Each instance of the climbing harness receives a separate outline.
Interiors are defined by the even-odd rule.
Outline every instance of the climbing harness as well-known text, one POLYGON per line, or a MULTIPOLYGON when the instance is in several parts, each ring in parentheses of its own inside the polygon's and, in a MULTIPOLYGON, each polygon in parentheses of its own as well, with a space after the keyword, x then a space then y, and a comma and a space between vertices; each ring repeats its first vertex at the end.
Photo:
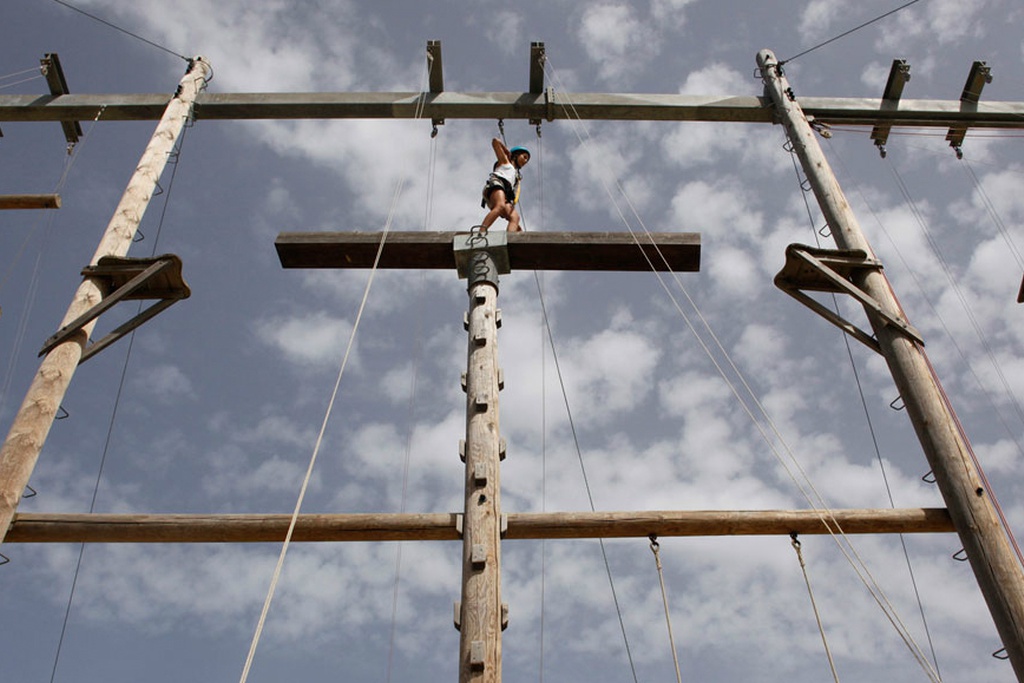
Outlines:
POLYGON ((682 683, 677 651, 675 645, 664 577, 663 569, 660 557, 660 545, 657 541, 657 535, 653 533, 649 535, 650 541, 650 548, 654 556, 661 589, 663 603, 664 607, 669 640, 676 674, 677 683, 682 683))

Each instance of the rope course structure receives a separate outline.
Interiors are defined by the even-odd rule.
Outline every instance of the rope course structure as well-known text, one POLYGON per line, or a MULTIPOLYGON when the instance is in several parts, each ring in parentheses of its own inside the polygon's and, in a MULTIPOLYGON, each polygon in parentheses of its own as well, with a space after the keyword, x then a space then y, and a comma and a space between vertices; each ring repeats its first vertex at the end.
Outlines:
MULTIPOLYGON (((386 268, 456 269, 467 281, 466 439, 461 448, 466 467, 464 512, 442 516, 431 531, 423 514, 415 525, 406 509, 417 371, 414 364, 399 515, 375 515, 362 541, 377 533, 388 540, 426 538, 462 541, 463 594, 454 612, 460 634, 459 681, 501 680, 501 633, 508 622, 508 607, 500 601, 500 548, 504 539, 512 540, 530 518, 501 512, 499 470, 505 451, 496 416, 503 375, 497 369, 498 278, 514 270, 534 269, 543 329, 557 375, 590 511, 577 517, 541 512, 543 528, 531 538, 598 538, 633 680, 639 680, 604 540, 613 533, 651 540, 677 681, 682 682, 658 537, 702 534, 711 526, 683 531, 653 514, 630 526, 597 511, 539 276, 545 269, 649 271, 692 336, 779 467, 807 505, 800 533, 827 533, 931 681, 941 680, 850 538, 848 515, 829 504, 757 392, 684 284, 681 274, 699 269, 699 238, 651 231, 619 178, 600 182, 628 237, 549 232, 544 217, 543 145, 539 148, 541 228, 526 235, 430 232, 439 126, 454 118, 496 118, 503 140, 505 118, 535 119, 538 139, 541 119, 566 119, 583 150, 594 143, 583 121, 621 116, 628 106, 616 98, 578 98, 567 93, 541 43, 533 45, 530 93, 494 94, 484 106, 466 103, 472 98, 444 91, 439 42, 432 41, 427 50, 427 70, 418 94, 379 94, 373 107, 335 94, 333 102, 291 103, 288 115, 316 112, 320 118, 363 117, 431 119, 423 229, 414 235, 392 231, 405 186, 396 186, 384 224, 378 232, 358 235, 285 233, 276 242, 283 267, 367 268, 369 273, 295 504, 273 540, 283 541, 239 680, 247 682, 291 543, 306 539, 302 508, 377 272, 386 268), (542 87, 546 75, 558 89, 542 87), (594 254, 614 251, 617 260, 594 254)), ((804 261, 785 283, 792 292, 823 291, 833 293, 832 322, 853 337, 883 356, 900 372, 925 378, 925 389, 900 375, 898 385, 914 424, 952 424, 950 443, 929 435, 920 437, 950 510, 938 512, 943 530, 958 529, 1015 671, 1024 673, 1024 638, 1011 627, 1022 608, 999 587, 1021 573, 1019 548, 1012 568, 986 566, 987 557, 1006 557, 1006 521, 975 458, 929 365, 921 340, 908 322, 856 222, 833 205, 842 194, 833 178, 805 172, 807 189, 818 199, 826 224, 841 249, 802 251, 804 261), (835 294, 849 294, 864 305, 872 335, 841 318, 835 294), (981 534, 971 533, 981 519, 981 534)), ((818 115, 813 128, 773 54, 763 50, 758 58, 767 96, 729 110, 754 120, 782 119, 795 166, 826 168, 814 134, 823 134, 830 117, 818 115)), ((19 514, 16 509, 54 415, 36 415, 38 401, 29 397, 20 415, 42 425, 32 445, 10 437, 0 457, 0 541, 29 542, 50 519, 19 514)), ((248 118, 280 116, 281 101, 255 104, 238 95, 200 95, 212 72, 203 60, 194 59, 176 95, 163 101, 158 130, 186 127, 194 118, 231 118, 244 106, 248 118)), ((44 104, 0 96, 0 119, 71 121, 96 109, 93 99, 63 94, 44 104)), ((72 325, 83 312, 70 309, 55 347, 44 349, 45 364, 71 359, 67 381, 50 395, 54 414, 90 336, 91 324, 72 325)), ((751 524, 761 531, 738 531, 719 522, 717 534, 788 532, 797 555, 835 681, 838 677, 793 523, 781 514, 770 529, 764 518, 751 524)), ((660 112, 668 121, 713 114, 677 98, 668 104, 635 105, 633 112, 660 112)), ((109 97, 94 119, 142 117, 144 104, 109 97)), ((391 680, 402 561, 400 544, 395 560, 387 680, 391 680)), ((126 250, 140 226, 111 223, 118 244, 102 243, 95 257, 126 250)), ((935 127, 966 126, 964 113, 947 103, 933 108, 935 127)), ((859 105, 850 117, 871 119, 870 125, 900 125, 899 116, 859 105)), ((1007 121, 980 107, 973 114, 995 128, 1007 121)), ((158 186, 162 167, 148 170, 147 202, 158 186)), ((123 519, 107 518, 104 533, 121 534, 123 519)), ((832 102, 821 106, 843 120, 843 105, 832 102)), ((543 604, 546 548, 541 546, 541 595, 543 604)), ((169 524, 179 520, 165 518, 134 524, 136 533, 150 522, 169 524)), ((221 532, 248 520, 218 520, 221 532)), ((907 522, 908 531, 926 530, 923 523, 907 522)), ((83 297, 104 301, 110 293, 100 292, 83 297)), ((171 157, 174 144, 154 154, 171 157)))

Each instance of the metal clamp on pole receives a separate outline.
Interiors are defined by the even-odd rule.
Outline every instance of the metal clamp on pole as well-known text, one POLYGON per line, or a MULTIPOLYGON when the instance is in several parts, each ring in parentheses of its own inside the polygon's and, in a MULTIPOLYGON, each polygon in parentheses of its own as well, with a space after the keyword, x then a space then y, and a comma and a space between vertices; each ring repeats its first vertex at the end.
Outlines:
POLYGON ((481 231, 475 227, 470 233, 457 233, 453 240, 454 253, 459 279, 469 279, 468 287, 485 281, 497 287, 499 274, 511 273, 507 241, 507 233, 503 231, 481 231))

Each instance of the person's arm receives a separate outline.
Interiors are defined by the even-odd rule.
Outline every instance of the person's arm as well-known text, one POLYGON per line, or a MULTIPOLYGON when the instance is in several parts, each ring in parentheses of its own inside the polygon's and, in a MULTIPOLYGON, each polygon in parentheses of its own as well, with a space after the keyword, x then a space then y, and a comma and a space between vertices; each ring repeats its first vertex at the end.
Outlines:
POLYGON ((497 160, 501 164, 510 164, 511 162, 509 150, 499 138, 496 137, 492 139, 492 147, 494 150, 497 160))

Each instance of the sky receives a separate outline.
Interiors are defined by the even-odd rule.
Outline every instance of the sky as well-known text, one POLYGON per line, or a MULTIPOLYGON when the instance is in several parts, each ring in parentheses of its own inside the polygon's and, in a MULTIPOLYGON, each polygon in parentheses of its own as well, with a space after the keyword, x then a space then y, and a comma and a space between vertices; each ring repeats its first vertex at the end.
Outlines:
MULTIPOLYGON (((504 121, 506 138, 534 152, 524 174, 522 210, 527 231, 699 232, 702 270, 662 281, 650 273, 511 272, 500 283, 501 430, 509 448, 501 471, 503 512, 586 511, 602 511, 806 508, 809 485, 834 508, 942 507, 921 451, 883 361, 771 285, 789 243, 833 245, 801 187, 781 126, 768 124, 567 121, 504 121), (542 291, 558 365, 543 326, 542 291)), ((187 129, 176 164, 168 166, 130 254, 178 253, 193 294, 79 368, 34 473, 20 512, 289 513, 293 509, 367 283, 369 272, 284 270, 272 245, 280 231, 466 230, 480 221, 479 192, 492 163, 497 121, 448 120, 433 139, 429 120, 199 121, 187 129)), ((760 95, 755 56, 764 47, 787 59, 898 6, 889 0, 523 2, 496 7, 464 2, 78 0, 77 6, 180 55, 202 55, 214 66, 210 92, 419 91, 426 86, 425 43, 441 39, 447 90, 521 92, 528 88, 530 42, 546 43, 546 84, 561 92, 760 95)), ((939 130, 896 131, 882 159, 864 128, 836 129, 822 145, 908 316, 917 329, 1014 530, 1023 529, 1024 327, 1016 297, 1024 271, 1023 149, 1014 131, 969 133, 959 161, 939 130)), ((71 545, 5 544, 0 572, 0 676, 10 681, 230 681, 239 679, 279 551, 278 545, 89 545, 71 545)), ((302 512, 458 512, 463 504, 458 442, 464 435, 465 283, 449 272, 379 271, 374 278, 302 512)), ((460 590, 460 546, 455 542, 293 544, 250 672, 249 681, 455 681, 459 643, 451 612, 460 590)), ((6 431, 38 365, 37 350, 58 324, 156 123, 83 120, 84 137, 70 154, 57 123, 0 122, 0 194, 60 192, 62 209, 0 214, 0 427, 6 431)), ((658 575, 647 538, 606 541, 607 567, 597 540, 503 542, 502 598, 511 608, 502 651, 507 681, 664 681, 675 676, 658 575)), ((684 680, 804 683, 832 678, 808 593, 790 538, 661 538, 669 613, 684 680)), ((880 97, 893 58, 911 63, 904 98, 957 100, 974 59, 992 67, 983 101, 1024 102, 1024 8, 1011 0, 925 0, 787 64, 796 97, 880 97)), ((987 610, 954 534, 855 537, 849 541, 919 647, 947 681, 1013 681, 987 610)), ((72 93, 171 93, 184 70, 182 59, 47 0, 8 0, 0 30, 0 95, 49 92, 35 69, 44 53, 58 52, 72 93)), ((842 681, 928 681, 928 677, 833 538, 804 535, 801 547, 827 642, 842 681)), ((102 317, 97 335, 132 315, 129 303, 102 317)), ((844 300, 844 313, 863 326, 863 312, 844 300)))

